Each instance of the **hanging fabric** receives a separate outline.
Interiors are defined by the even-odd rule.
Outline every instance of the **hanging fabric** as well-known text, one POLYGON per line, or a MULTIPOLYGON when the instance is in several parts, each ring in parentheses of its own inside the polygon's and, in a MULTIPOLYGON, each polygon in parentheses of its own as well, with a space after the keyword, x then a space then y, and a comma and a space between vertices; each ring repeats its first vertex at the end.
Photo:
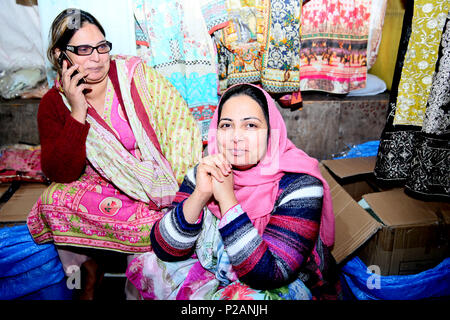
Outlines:
POLYGON ((371 3, 370 15, 369 28, 368 40, 367 51, 367 68, 369 71, 375 63, 377 58, 379 49, 381 42, 386 11, 387 5, 388 0, 372 0, 371 3))
POLYGON ((255 83, 259 82, 266 91, 272 93, 281 93, 298 91, 300 87, 299 78, 300 25, 300 18, 302 2, 291 0, 256 0, 249 3, 245 1, 226 1, 229 20, 229 26, 214 33, 218 55, 220 87, 221 91, 235 84, 242 83, 255 83))
POLYGON ((227 1, 226 6, 229 22, 228 26, 221 30, 214 32, 214 39, 216 43, 218 55, 218 69, 219 75, 220 91, 224 91, 230 86, 241 83, 254 83, 260 81, 260 74, 262 53, 265 45, 264 33, 265 31, 265 17, 268 13, 268 6, 270 2, 267 0, 255 0, 251 5, 242 1, 227 1))
POLYGON ((225 6, 223 1, 204 0, 198 1, 176 0, 134 0, 134 11, 136 23, 136 41, 138 48, 138 55, 149 65, 165 76, 178 90, 187 103, 189 108, 197 121, 202 135, 203 141, 207 141, 207 133, 212 115, 218 102, 218 85, 215 47, 209 34, 227 25, 225 6))
POLYGON ((398 46, 400 42, 404 14, 405 12, 404 5, 401 3, 405 0, 389 0, 387 3, 384 19, 382 30, 382 34, 376 59, 371 68, 369 62, 369 73, 378 77, 386 83, 387 90, 391 90, 394 71, 397 58, 398 46))
POLYGON ((371 0, 312 0, 303 6, 302 15, 302 20, 300 62, 300 87, 301 91, 314 90, 340 94, 347 93, 353 90, 364 88, 366 79, 367 67, 367 49, 371 11, 371 0))
POLYGON ((450 199, 450 151, 449 138, 450 118, 449 114, 450 94, 450 48, 449 13, 450 5, 449 1, 429 0, 407 1, 401 39, 390 99, 387 122, 382 135, 374 173, 378 180, 388 183, 404 184, 407 192, 426 199, 450 199))
POLYGON ((265 27, 265 46, 262 58, 261 83, 265 90, 272 93, 293 92, 300 90, 300 74, 299 70, 300 62, 300 17, 302 5, 300 1, 270 0, 270 12, 265 15, 266 20, 265 27))

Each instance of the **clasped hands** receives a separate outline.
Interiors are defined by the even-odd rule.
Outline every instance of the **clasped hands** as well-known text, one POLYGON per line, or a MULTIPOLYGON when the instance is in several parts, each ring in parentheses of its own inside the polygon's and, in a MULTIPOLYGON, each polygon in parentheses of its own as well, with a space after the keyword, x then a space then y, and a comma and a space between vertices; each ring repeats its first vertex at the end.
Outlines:
POLYGON ((186 220, 192 223, 197 220, 203 208, 212 197, 218 202, 220 210, 222 216, 231 208, 238 203, 234 193, 234 184, 233 173, 231 165, 222 154, 214 154, 203 158, 200 162, 197 168, 196 181, 196 186, 194 191, 184 205, 184 211, 186 220))

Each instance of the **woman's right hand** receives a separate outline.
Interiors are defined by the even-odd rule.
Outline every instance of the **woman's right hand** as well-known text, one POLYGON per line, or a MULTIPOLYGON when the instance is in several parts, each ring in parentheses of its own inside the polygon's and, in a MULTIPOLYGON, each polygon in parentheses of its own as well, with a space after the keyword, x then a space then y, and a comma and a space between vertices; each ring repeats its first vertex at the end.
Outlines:
POLYGON ((91 87, 87 84, 83 83, 79 85, 77 85, 81 78, 85 77, 86 75, 80 72, 71 78, 72 74, 78 69, 78 65, 76 64, 67 69, 67 62, 68 61, 64 60, 62 70, 62 84, 65 95, 72 109, 71 113, 73 117, 81 123, 85 123, 88 106, 88 104, 85 96, 82 91, 91 87))

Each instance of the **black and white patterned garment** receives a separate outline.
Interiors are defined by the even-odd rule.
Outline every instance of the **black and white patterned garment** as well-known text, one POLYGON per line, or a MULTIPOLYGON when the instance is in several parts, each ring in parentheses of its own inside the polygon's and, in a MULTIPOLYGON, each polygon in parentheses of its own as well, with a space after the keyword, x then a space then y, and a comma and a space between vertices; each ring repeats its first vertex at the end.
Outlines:
POLYGON ((404 61, 411 33, 411 25, 413 14, 414 4, 412 0, 407 5, 405 13, 403 28, 391 93, 388 117, 386 126, 382 134, 374 173, 378 180, 387 184, 404 185, 407 192, 412 195, 426 200, 450 200, 450 114, 449 110, 450 102, 450 32, 449 13, 444 25, 438 57, 422 126, 406 125, 394 125, 393 122, 395 114, 398 89, 404 61))

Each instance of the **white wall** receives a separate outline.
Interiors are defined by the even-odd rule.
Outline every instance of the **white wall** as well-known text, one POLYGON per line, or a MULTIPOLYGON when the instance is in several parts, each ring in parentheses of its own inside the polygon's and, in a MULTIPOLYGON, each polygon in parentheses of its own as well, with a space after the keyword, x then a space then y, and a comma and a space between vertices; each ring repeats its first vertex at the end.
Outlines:
POLYGON ((34 1, 0 0, 0 19, 1 23, 0 32, 0 71, 3 70, 17 69, 23 67, 39 67, 44 65, 44 59, 42 39, 40 35, 40 25, 38 8, 34 1))

